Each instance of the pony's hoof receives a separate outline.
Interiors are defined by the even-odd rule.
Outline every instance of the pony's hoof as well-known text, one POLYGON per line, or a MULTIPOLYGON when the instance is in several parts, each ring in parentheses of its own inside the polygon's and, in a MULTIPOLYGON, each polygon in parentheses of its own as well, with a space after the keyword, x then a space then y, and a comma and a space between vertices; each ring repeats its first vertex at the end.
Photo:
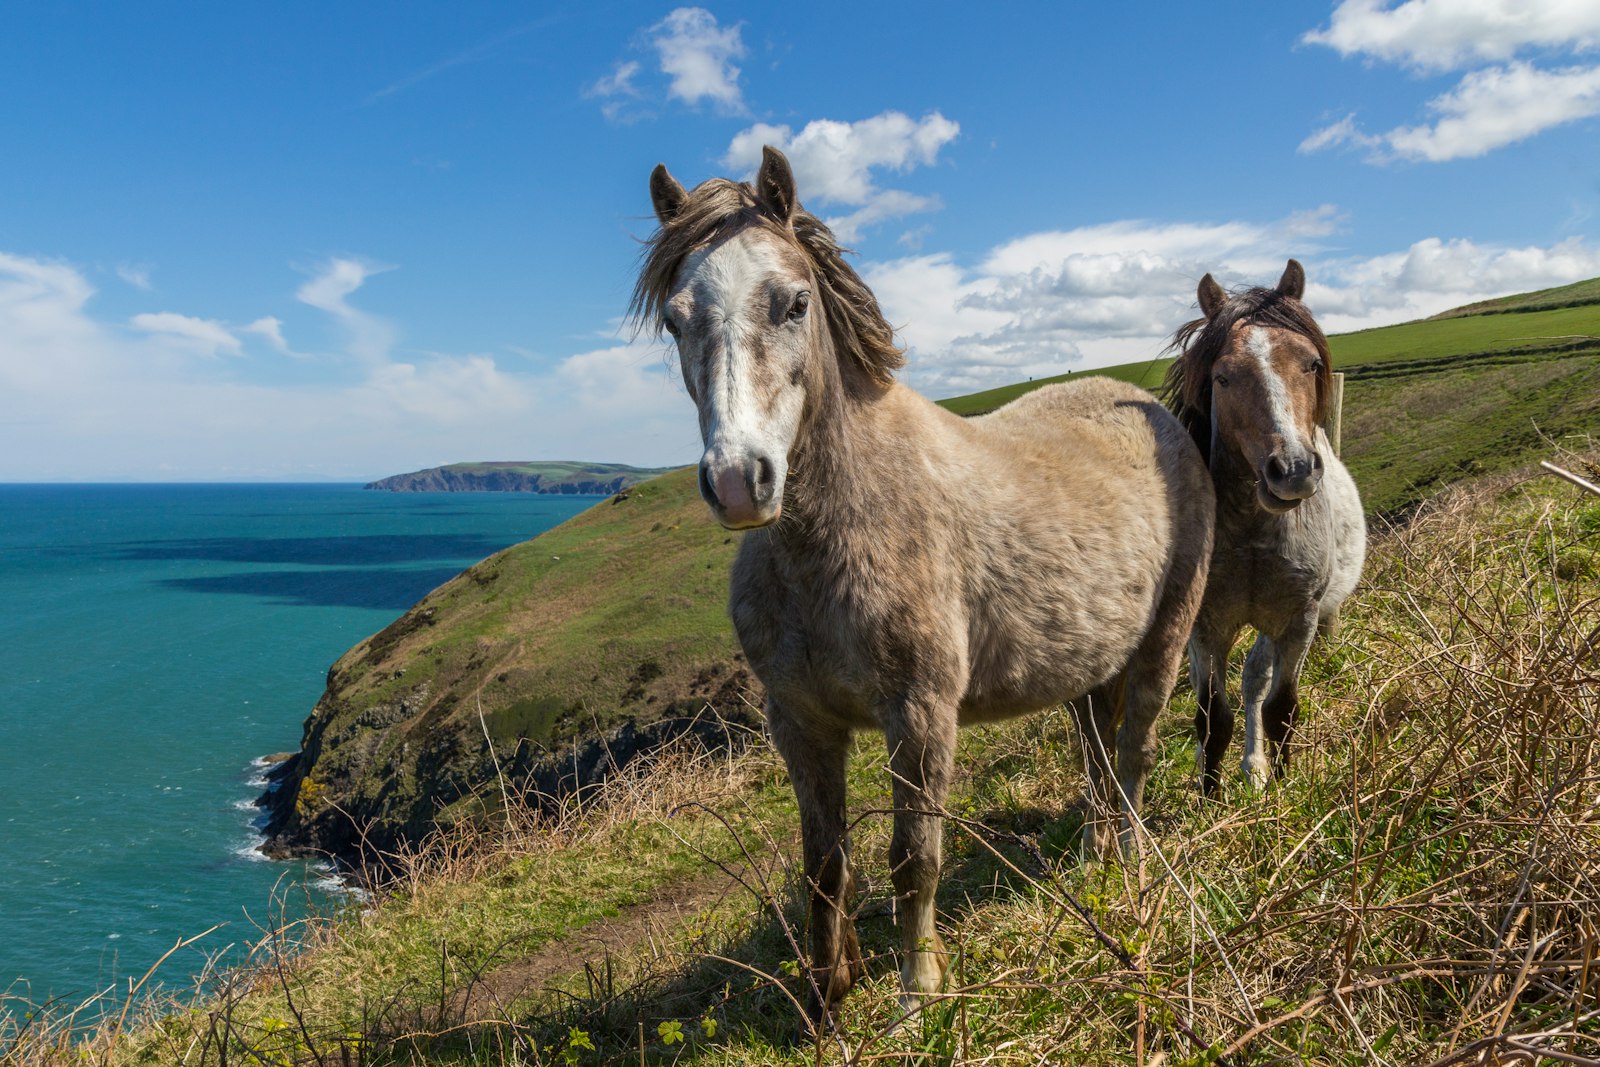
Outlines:
POLYGON ((1107 825, 1091 822, 1083 827, 1081 838, 1081 863, 1086 867, 1094 866, 1112 854, 1115 836, 1107 825))
POLYGON ((1265 791, 1272 777, 1271 767, 1264 759, 1259 761, 1246 761, 1243 765, 1244 775, 1251 788, 1258 794, 1265 791))
POLYGON ((825 1005, 808 998, 806 1014, 795 1031, 794 1040, 797 1045, 809 1045, 828 1038, 838 1030, 837 1012, 838 1004, 825 1005))

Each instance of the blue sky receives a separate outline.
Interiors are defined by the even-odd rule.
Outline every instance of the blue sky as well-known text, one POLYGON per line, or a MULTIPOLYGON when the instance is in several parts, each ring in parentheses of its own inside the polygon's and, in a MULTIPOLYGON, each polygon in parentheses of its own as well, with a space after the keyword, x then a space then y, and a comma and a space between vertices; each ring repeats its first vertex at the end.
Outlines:
POLYGON ((647 172, 663 160, 683 182, 750 173, 764 142, 789 151, 805 205, 837 225, 912 354, 904 379, 934 396, 1152 355, 1193 309, 1195 282, 1208 270, 1229 284, 1274 280, 1290 254, 1307 264, 1310 304, 1330 331, 1405 321, 1477 298, 1600 276, 1600 5, 1542 0, 1346 0, 1340 4, 900 5, 855 2, 781 6, 362 4, 10 6, 0 20, 0 392, 0 480, 356 480, 464 459, 584 458, 654 465, 692 461, 699 449, 694 417, 663 346, 620 329, 641 238, 650 231, 647 172))

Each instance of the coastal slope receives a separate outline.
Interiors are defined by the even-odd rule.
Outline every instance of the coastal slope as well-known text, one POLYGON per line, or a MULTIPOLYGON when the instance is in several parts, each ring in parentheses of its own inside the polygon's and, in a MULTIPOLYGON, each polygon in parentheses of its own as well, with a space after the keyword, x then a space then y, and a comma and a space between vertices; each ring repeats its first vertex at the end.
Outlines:
POLYGON ((472 817, 483 810, 476 799, 488 785, 555 796, 595 780, 603 766, 689 731, 719 742, 730 724, 755 725, 762 699, 743 662, 725 615, 727 575, 739 539, 712 522, 699 498, 693 469, 686 468, 621 493, 536 538, 491 556, 430 593, 387 628, 354 646, 332 666, 324 694, 305 723, 300 751, 275 771, 266 802, 268 854, 327 854, 354 865, 423 839, 436 825, 472 817))

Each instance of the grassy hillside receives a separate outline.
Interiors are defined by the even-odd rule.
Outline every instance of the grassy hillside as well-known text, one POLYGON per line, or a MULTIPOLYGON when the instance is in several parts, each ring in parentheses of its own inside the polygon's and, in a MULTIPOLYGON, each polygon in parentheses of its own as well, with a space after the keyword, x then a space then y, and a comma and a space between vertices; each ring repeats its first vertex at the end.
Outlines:
POLYGON ((1526 311, 1600 303, 1600 277, 1563 286, 1497 298, 1466 305, 1437 314, 1435 319, 1526 311))
MULTIPOLYGON (((1259 796, 1234 780, 1220 801, 1201 807, 1193 789, 1192 699, 1181 695, 1165 719, 1138 857, 1083 870, 1075 851, 1083 785, 1076 740, 1061 711, 963 734, 939 906, 944 937, 956 955, 948 994, 915 1019, 897 1022, 895 935, 887 893, 888 782, 880 738, 863 737, 849 767, 857 868, 866 879, 857 922, 869 960, 867 977, 843 1007, 840 1035, 820 1046, 793 1042, 804 978, 795 963, 805 893, 793 868, 795 819, 781 765, 764 747, 730 758, 666 752, 560 816, 522 811, 494 829, 452 832, 414 855, 376 907, 300 934, 316 946, 302 957, 285 956, 286 931, 271 931, 257 948, 258 970, 230 977, 206 1002, 74 1049, 45 1027, 0 1038, 21 1067, 91 1060, 108 1064, 724 1064, 901 1063, 1290 1064, 1593 1062, 1600 1056, 1600 932, 1593 903, 1600 891, 1600 690, 1593 677, 1595 633, 1600 632, 1600 503, 1559 482, 1500 479, 1435 501, 1405 527, 1379 535, 1339 639, 1315 649, 1304 679, 1305 717, 1291 774, 1259 796)), ((1600 477, 1595 455, 1567 462, 1600 477)))

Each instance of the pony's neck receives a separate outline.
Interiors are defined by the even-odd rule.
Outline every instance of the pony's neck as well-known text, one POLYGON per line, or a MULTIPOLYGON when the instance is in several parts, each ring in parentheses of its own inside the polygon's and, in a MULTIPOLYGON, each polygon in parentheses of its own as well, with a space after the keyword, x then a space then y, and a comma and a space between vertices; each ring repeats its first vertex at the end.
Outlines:
POLYGON ((784 498, 784 516, 777 530, 784 544, 795 551, 833 541, 841 526, 872 517, 874 493, 869 481, 876 469, 862 454, 868 448, 881 415, 881 402, 894 386, 879 383, 850 361, 838 359, 831 343, 824 341, 818 354, 818 370, 808 397, 808 412, 790 455, 790 471, 784 498))
POLYGON ((1240 454, 1227 446, 1215 431, 1216 424, 1213 420, 1209 467, 1218 497, 1219 510, 1231 502, 1241 501, 1251 509, 1255 508, 1257 474, 1240 454))

